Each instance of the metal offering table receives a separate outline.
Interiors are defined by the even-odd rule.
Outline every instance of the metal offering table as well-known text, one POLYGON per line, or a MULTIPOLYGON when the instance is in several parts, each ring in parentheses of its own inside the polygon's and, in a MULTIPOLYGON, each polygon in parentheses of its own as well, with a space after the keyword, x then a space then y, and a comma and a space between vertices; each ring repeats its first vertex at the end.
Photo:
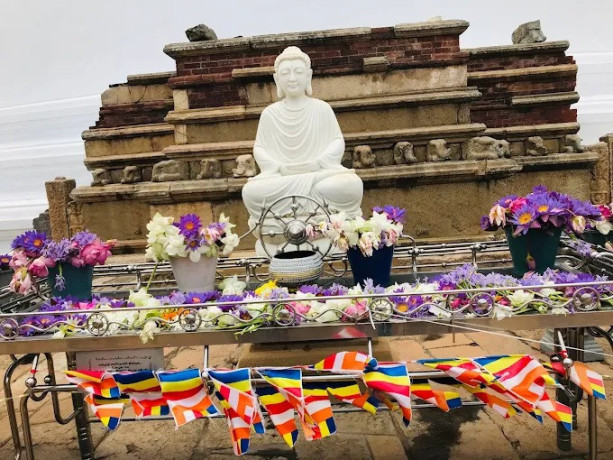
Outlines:
MULTIPOLYGON (((575 294, 568 302, 568 307, 576 312, 566 315, 542 314, 524 314, 497 319, 492 316, 491 288, 444 291, 449 296, 463 294, 471 299, 463 310, 451 312, 447 317, 411 318, 395 310, 388 294, 361 294, 357 296, 335 296, 328 299, 356 298, 367 299, 368 307, 367 314, 353 321, 335 322, 321 324, 295 320, 298 315, 282 300, 265 300, 274 306, 267 322, 271 325, 238 336, 235 330, 202 329, 198 308, 216 303, 180 305, 186 309, 174 322, 176 329, 157 333, 154 340, 145 343, 132 331, 118 331, 113 335, 107 335, 112 320, 105 316, 106 310, 80 311, 87 316, 82 334, 58 339, 49 336, 17 337, 18 317, 31 313, 32 300, 4 302, 0 316, 0 354, 12 355, 13 363, 5 370, 4 387, 16 459, 24 452, 27 459, 34 458, 28 406, 30 400, 37 402, 50 395, 56 421, 65 424, 75 421, 81 457, 87 459, 94 457, 87 406, 75 385, 57 385, 52 353, 67 353, 69 369, 76 366, 76 353, 90 351, 132 350, 165 347, 204 346, 204 367, 208 368, 208 346, 221 344, 314 341, 364 338, 369 346, 372 338, 429 334, 446 334, 464 330, 479 330, 501 334, 505 331, 552 328, 563 332, 570 358, 582 361, 584 331, 607 338, 612 347, 611 331, 599 326, 613 324, 613 308, 602 302, 596 288, 613 282, 600 281, 585 284, 561 284, 556 286, 575 288, 575 294), (11 383, 12 375, 19 366, 31 366, 32 374, 26 381, 27 391, 19 401, 23 449, 11 383), (61 413, 58 396, 60 392, 72 392, 73 413, 65 416, 61 413), (47 373, 41 385, 35 377, 41 354, 46 357, 47 373)), ((419 246, 415 244, 395 250, 396 280, 407 280, 460 265, 467 261, 484 270, 503 269, 507 260, 500 256, 506 248, 505 242, 478 242, 419 246)), ((146 280, 151 281, 151 290, 169 290, 171 280, 149 280, 154 269, 153 264, 101 266, 96 271, 96 290, 105 295, 123 295, 127 288, 140 288, 146 280)), ((613 274, 613 256, 595 247, 590 256, 579 257, 570 250, 562 250, 558 262, 566 270, 586 270, 596 274, 613 274)), ((219 265, 220 272, 237 274, 250 283, 266 280, 266 260, 256 258, 222 259, 219 265)), ((347 273, 347 261, 341 256, 327 257, 327 277, 322 282, 341 281, 347 273)), ((596 400, 588 396, 589 458, 596 458, 596 400)), ((558 390, 558 398, 576 406, 576 400, 581 398, 581 391, 569 384, 565 391, 558 390)), ((570 434, 558 425, 558 447, 570 450, 570 434)), ((413 380, 443 377, 442 371, 409 373, 413 380)), ((504 290, 551 288, 552 286, 521 286, 504 290)), ((164 266, 157 269, 157 274, 169 273, 169 268, 164 266)), ((428 404, 417 404, 415 408, 434 407, 428 404)), ((141 310, 151 310, 155 308, 142 306, 141 310)))

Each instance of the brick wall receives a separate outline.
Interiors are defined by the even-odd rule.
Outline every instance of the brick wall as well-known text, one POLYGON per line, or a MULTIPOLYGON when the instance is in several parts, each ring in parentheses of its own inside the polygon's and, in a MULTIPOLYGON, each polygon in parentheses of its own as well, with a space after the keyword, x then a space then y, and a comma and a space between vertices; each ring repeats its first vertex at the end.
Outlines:
POLYGON ((163 100, 161 101, 154 101, 142 103, 124 104, 110 105, 101 107, 99 113, 99 119, 92 128, 106 128, 144 124, 157 123, 162 123, 168 112, 173 109, 174 102, 163 100))
MULTIPOLYGON (((363 72, 363 58, 384 56, 388 59, 391 69, 443 66, 467 62, 468 54, 460 51, 458 35, 446 35, 399 38, 395 37, 393 27, 373 29, 370 35, 353 40, 330 38, 317 42, 299 44, 300 48, 311 58, 314 75, 349 74, 363 72)), ((212 107, 247 103, 243 84, 232 77, 232 70, 236 69, 266 67, 272 66, 277 55, 282 52, 286 45, 263 50, 252 49, 216 54, 205 54, 179 57, 176 59, 177 75, 169 80, 169 85, 174 88, 187 88, 190 108, 212 107)), ((258 81, 270 81, 273 77, 259 77, 258 81)))
POLYGON ((528 54, 525 50, 514 55, 512 51, 471 54, 468 63, 468 84, 476 86, 482 94, 482 98, 471 105, 471 121, 483 123, 490 128, 494 128, 538 124, 573 122, 577 121, 576 109, 571 109, 569 102, 552 102, 529 106, 512 106, 512 98, 516 96, 527 96, 546 95, 554 93, 565 93, 574 91, 576 86, 576 75, 537 74, 533 75, 527 73, 513 78, 495 79, 471 79, 471 72, 476 72, 556 66, 575 63, 573 56, 566 56, 564 50, 538 51, 528 54))

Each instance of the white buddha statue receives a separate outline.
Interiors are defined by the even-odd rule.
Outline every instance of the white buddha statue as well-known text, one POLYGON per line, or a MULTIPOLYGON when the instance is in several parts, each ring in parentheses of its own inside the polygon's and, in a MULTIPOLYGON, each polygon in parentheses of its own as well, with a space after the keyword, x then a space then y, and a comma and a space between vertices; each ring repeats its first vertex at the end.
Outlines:
MULTIPOLYGON (((265 208, 280 198, 292 195, 303 195, 311 197, 319 203, 327 203, 332 212, 344 211, 350 217, 361 215, 360 205, 363 193, 362 181, 352 169, 347 169, 341 165, 345 144, 341 131, 332 108, 324 101, 310 97, 312 93, 312 72, 310 58, 296 46, 287 47, 276 59, 274 78, 277 88, 277 93, 281 100, 268 106, 261 114, 254 146, 254 157, 262 173, 248 180, 243 188, 242 197, 250 216, 249 223, 251 229, 256 224, 265 208)), ((289 206, 279 212, 281 215, 292 212, 289 206)), ((273 228, 275 222, 265 222, 273 228)))

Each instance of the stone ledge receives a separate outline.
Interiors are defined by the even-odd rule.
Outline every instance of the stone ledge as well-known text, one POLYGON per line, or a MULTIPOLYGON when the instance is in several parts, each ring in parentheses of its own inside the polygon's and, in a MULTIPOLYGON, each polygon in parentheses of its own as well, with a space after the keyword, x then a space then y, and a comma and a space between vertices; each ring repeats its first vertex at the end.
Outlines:
POLYGON ((86 141, 91 140, 103 140, 121 138, 164 135, 174 133, 174 125, 163 123, 157 124, 137 125, 126 127, 92 129, 82 132, 82 139, 86 141))
POLYGON ((85 158, 84 163, 88 170, 99 168, 105 168, 111 166, 149 166, 159 161, 166 159, 163 152, 147 152, 143 153, 127 154, 114 155, 99 157, 85 158))
POLYGON ((265 77, 272 77, 274 70, 274 66, 266 66, 262 67, 236 68, 232 70, 231 76, 236 79, 245 79, 265 77))
POLYGON ((259 49, 276 48, 283 46, 298 45, 302 43, 330 39, 345 39, 350 40, 358 37, 362 37, 371 35, 371 28, 367 27, 359 27, 357 28, 334 29, 315 31, 311 31, 280 34, 272 34, 255 36, 250 38, 250 44, 253 49, 259 49))
POLYGON ((176 71, 168 71, 166 72, 159 72, 142 74, 138 74, 128 75, 127 80, 128 85, 141 85, 158 84, 162 84, 166 83, 169 78, 176 76, 176 71))
MULTIPOLYGON (((421 91, 395 95, 355 99, 335 100, 328 101, 331 107, 337 112, 379 109, 385 109, 394 106, 457 103, 476 101, 481 97, 481 93, 474 87, 452 88, 448 90, 421 91)), ((266 106, 231 106, 208 109, 191 109, 170 111, 165 119, 166 122, 174 124, 203 123, 215 123, 221 121, 240 120, 258 118, 266 106)))
POLYGON ((394 26, 394 30, 395 36, 400 38, 411 37, 417 37, 443 35, 461 35, 470 25, 468 21, 460 20, 442 20, 440 21, 414 23, 404 23, 394 26))
POLYGON ((585 164, 595 164, 599 159, 599 154, 596 152, 584 152, 582 153, 558 153, 535 157, 529 156, 515 157, 514 160, 526 170, 538 169, 553 166, 571 166, 585 164))
POLYGON ((553 76, 557 77, 568 76, 572 76, 576 75, 578 67, 576 64, 564 64, 560 65, 533 67, 527 67, 523 68, 485 71, 468 72, 468 82, 495 80, 500 81, 523 79, 530 79, 534 77, 540 77, 553 76))
POLYGON ((530 44, 522 44, 506 45, 463 49, 461 50, 467 52, 472 56, 481 56, 490 54, 494 55, 503 54, 537 54, 555 52, 563 53, 568 49, 570 45, 568 41, 553 41, 551 42, 546 42, 530 44))
POLYGON ((105 202, 113 200, 130 200, 134 198, 138 185, 134 184, 129 185, 125 184, 112 184, 104 186, 83 186, 73 189, 70 194, 70 197, 77 202, 105 202))
POLYGON ((162 51, 174 59, 187 56, 224 53, 239 51, 246 51, 250 49, 257 49, 276 48, 281 46, 298 45, 302 43, 328 39, 346 39, 350 40, 356 37, 371 35, 371 29, 366 27, 358 28, 336 29, 293 33, 261 35, 257 36, 193 42, 175 43, 167 44, 162 51))
POLYGON ((510 140, 526 138, 532 136, 547 136, 551 137, 569 134, 575 134, 579 131, 580 125, 575 122, 570 123, 563 123, 519 126, 499 128, 487 128, 483 134, 483 135, 510 140))
POLYGON ((195 156, 203 156, 214 155, 216 159, 235 159, 238 155, 247 154, 251 154, 253 150, 254 141, 240 141, 236 142, 206 143, 176 145, 170 146, 163 150, 163 156, 172 159, 189 159, 195 156))
POLYGON ((520 107, 544 104, 556 104, 558 103, 573 104, 579 101, 580 97, 578 92, 574 91, 570 92, 566 92, 542 94, 523 96, 513 96, 511 99, 511 107, 520 107))

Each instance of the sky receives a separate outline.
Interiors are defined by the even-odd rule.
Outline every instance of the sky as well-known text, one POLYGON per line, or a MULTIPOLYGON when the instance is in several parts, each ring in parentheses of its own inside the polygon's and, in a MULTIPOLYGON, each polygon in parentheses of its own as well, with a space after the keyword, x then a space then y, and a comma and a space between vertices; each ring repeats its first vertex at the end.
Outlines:
POLYGON ((564 39, 571 41, 570 53, 596 53, 613 51, 613 35, 610 31, 613 15, 613 1, 605 0, 516 0, 512 2, 472 0, 467 1, 447 0, 443 1, 385 0, 370 1, 320 0, 286 2, 267 0, 214 1, 176 0, 0 0, 0 60, 3 70, 0 74, 0 108, 100 94, 111 83, 125 81, 128 74, 173 70, 174 62, 161 51, 166 43, 186 41, 183 30, 199 23, 205 23, 216 31, 219 38, 322 29, 366 26, 375 27, 422 21, 439 15, 446 19, 466 19, 472 24, 460 38, 463 47, 509 44, 512 31, 520 23, 540 18, 549 41, 564 39))

